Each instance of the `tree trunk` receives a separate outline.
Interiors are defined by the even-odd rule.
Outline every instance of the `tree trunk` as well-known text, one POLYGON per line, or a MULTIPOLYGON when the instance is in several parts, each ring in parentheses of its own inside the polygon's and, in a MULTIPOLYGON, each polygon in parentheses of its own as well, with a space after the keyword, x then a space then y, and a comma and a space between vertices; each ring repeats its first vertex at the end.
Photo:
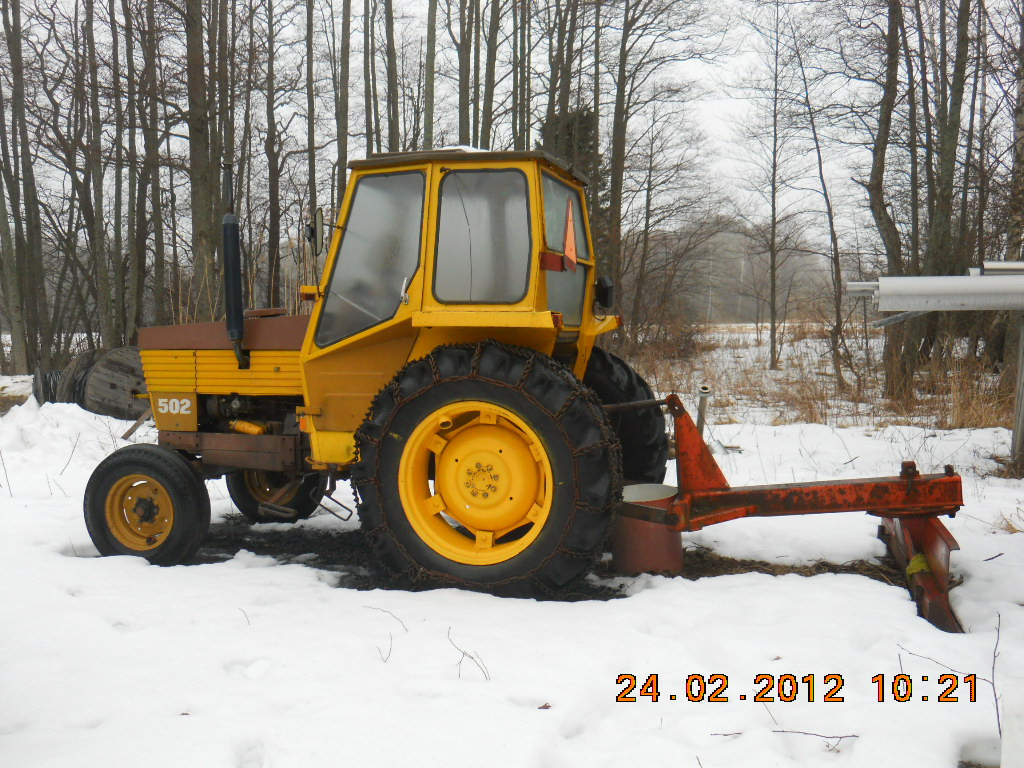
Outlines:
POLYGON ((372 90, 372 80, 371 76, 373 52, 372 45, 372 33, 371 0, 364 0, 363 51, 364 110, 366 145, 366 157, 372 155, 374 151, 373 133, 373 107, 376 97, 372 90))
POLYGON ((501 0, 490 0, 490 11, 486 41, 486 59, 484 77, 481 136, 481 146, 485 149, 491 149, 494 112, 494 106, 496 63, 500 22, 501 0))
POLYGON ((318 205, 317 196, 316 161, 315 128, 314 116, 315 108, 315 95, 313 65, 314 54, 313 41, 313 21, 314 5, 313 0, 306 0, 306 53, 305 80, 306 89, 307 167, 308 199, 307 209, 311 218, 318 205))
MULTIPOLYGON (((868 196, 870 210, 886 254, 888 275, 901 276, 904 272, 901 241, 896 225, 889 210, 885 194, 885 179, 886 157, 891 135, 892 117, 899 94, 899 50, 902 10, 899 0, 888 0, 888 25, 885 40, 886 51, 884 84, 878 111, 878 121, 872 153, 872 160, 869 181, 865 186, 868 196)), ((903 399, 912 392, 913 365, 907 355, 900 353, 905 329, 887 326, 884 355, 885 373, 885 393, 888 398, 903 399)))
POLYGON ((1016 83, 1016 100, 1012 108, 1013 124, 1012 164, 1010 183, 1009 218, 1007 229, 1007 239, 1006 260, 1019 260, 1023 258, 1022 247, 1024 240, 1024 12, 1020 19, 1019 53, 1017 60, 1016 83))
MULTIPOLYGON (((14 374, 29 374, 26 327, 24 316, 24 304, 11 231, 5 191, 0 186, 0 277, 3 300, 3 312, 10 326, 11 340, 11 360, 8 372, 14 374)), ((4 157, 1 162, 6 163, 8 158, 4 157)))
POLYGON ((844 393, 849 387, 843 376, 841 350, 845 343, 843 336, 843 317, 842 306, 843 290, 841 254, 832 200, 826 180, 821 138, 818 133, 816 115, 811 100, 811 89, 803 59, 802 47, 794 28, 793 35, 796 55, 803 86, 805 106, 807 110, 808 122, 814 147, 818 180, 825 208, 829 233, 830 251, 830 268, 832 295, 832 315, 829 336, 830 351, 834 373, 838 389, 844 393))
MULTIPOLYGON (((86 0, 85 13, 85 43, 90 75, 89 106, 90 113, 86 157, 92 200, 82 202, 86 207, 85 214, 89 229, 89 240, 96 291, 97 311, 99 319, 102 346, 109 347, 116 345, 114 314, 120 310, 114 299, 121 301, 120 288, 117 295, 112 295, 103 222, 103 188, 102 127, 99 99, 99 64, 95 44, 94 21, 96 14, 94 0, 86 0)), ((120 225, 120 199, 115 195, 115 224, 114 257, 115 265, 120 256, 119 241, 120 225)), ((115 190, 120 189, 120 135, 115 145, 115 190)), ((116 34, 112 41, 113 50, 117 51, 116 34)), ((117 117, 119 107, 115 104, 115 121, 117 117)), ((120 70, 115 58, 114 65, 115 71, 120 70)), ((115 98, 119 104, 120 97, 118 93, 115 98)), ((116 74, 115 83, 121 75, 116 74)))
POLYGON ((605 254, 616 293, 621 296, 622 288, 621 262, 622 254, 622 224, 623 202, 622 198, 624 181, 628 119, 626 97, 628 87, 627 74, 630 35, 634 21, 632 0, 623 0, 622 23, 616 66, 615 95, 612 119, 608 222, 609 234, 609 252, 605 254))
MULTIPOLYGON (((956 25, 956 39, 953 69, 949 89, 948 102, 939 122, 939 145, 935 211, 929 222, 926 263, 934 270, 933 274, 949 274, 954 267, 952 233, 952 219, 956 164, 961 128, 961 116, 968 55, 970 10, 970 0, 960 0, 956 25)), ((945 51, 945 45, 940 45, 941 50, 945 51)))
POLYGON ((142 323, 148 225, 146 221, 146 193, 149 182, 147 166, 143 162, 141 170, 137 145, 137 127, 145 124, 134 55, 134 26, 131 9, 128 0, 122 0, 122 10, 125 20, 125 51, 127 78, 128 137, 129 143, 127 156, 129 185, 128 272, 125 284, 125 301, 119 336, 122 342, 134 343, 137 329, 142 323))
POLYGON ((400 150, 401 146, 399 124, 399 102, 397 68, 397 56, 395 40, 393 0, 383 0, 385 21, 386 67, 386 99, 388 135, 387 145, 389 152, 396 152, 400 150))
MULTIPOLYGON (((337 144, 338 166, 335 207, 340 208, 344 195, 347 177, 349 116, 349 88, 350 82, 349 63, 351 32, 351 0, 342 0, 342 25, 340 46, 336 46, 337 64, 332 63, 332 71, 336 72, 334 85, 335 121, 337 144)), ((332 8, 332 34, 334 29, 334 17, 332 8)))
POLYGON ((216 271, 214 261, 215 252, 213 203, 216 187, 216 172, 212 162, 210 133, 211 107, 207 76, 202 12, 204 4, 198 0, 184 0, 184 20, 186 43, 186 66, 188 101, 187 121, 189 130, 189 170, 192 225, 191 245, 194 262, 191 293, 195 320, 212 320, 217 292, 215 282, 216 271))
POLYGON ((266 107, 266 133, 264 148, 268 164, 268 240, 267 244, 268 262, 268 278, 266 299, 268 307, 281 307, 280 272, 280 239, 281 217, 280 186, 280 150, 276 117, 276 85, 274 61, 276 48, 273 0, 266 0, 267 20, 267 35, 266 42, 268 53, 265 85, 266 107))
POLYGON ((424 130, 423 149, 433 149, 434 108, 436 37, 437 0, 428 0, 428 13, 427 28, 424 97, 424 130))
POLYGON ((458 140, 460 145, 469 145, 471 141, 471 114, 470 109, 472 60, 472 34, 471 11, 473 0, 458 0, 458 37, 452 28, 452 0, 448 0, 448 19, 447 24, 449 35, 456 49, 458 68, 458 140))

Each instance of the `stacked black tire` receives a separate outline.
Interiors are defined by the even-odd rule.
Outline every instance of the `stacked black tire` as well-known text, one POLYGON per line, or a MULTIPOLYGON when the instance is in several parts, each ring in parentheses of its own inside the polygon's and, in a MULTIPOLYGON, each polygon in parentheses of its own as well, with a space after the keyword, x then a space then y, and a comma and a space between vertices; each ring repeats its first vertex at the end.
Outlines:
POLYGON ((122 347, 111 350, 89 350, 78 355, 61 371, 46 371, 36 370, 33 383, 33 393, 38 403, 53 402, 74 403, 91 412, 128 420, 138 419, 150 405, 147 398, 136 396, 147 392, 139 350, 134 347, 122 347))
POLYGON ((63 373, 61 370, 53 371, 43 371, 38 366, 34 373, 32 387, 32 394, 39 404, 50 402, 57 402, 57 392, 59 388, 63 373))

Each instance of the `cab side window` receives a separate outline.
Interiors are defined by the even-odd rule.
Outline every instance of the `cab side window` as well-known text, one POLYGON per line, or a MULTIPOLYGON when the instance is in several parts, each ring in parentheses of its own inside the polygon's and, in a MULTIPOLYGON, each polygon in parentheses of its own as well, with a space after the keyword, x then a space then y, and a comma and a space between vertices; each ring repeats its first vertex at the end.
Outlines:
MULTIPOLYGON (((590 256, 580 196, 577 191, 546 173, 542 177, 542 189, 544 201, 546 247, 554 252, 565 253, 569 214, 571 210, 576 260, 589 260, 590 256)), ((578 262, 575 271, 569 270, 562 272, 546 271, 549 310, 562 313, 564 326, 569 327, 579 326, 582 320, 584 299, 589 268, 578 262)))
POLYGON ((433 291, 439 301, 451 303, 516 303, 526 295, 530 268, 531 241, 527 182, 525 174, 518 170, 447 171, 441 182, 436 265, 433 291))

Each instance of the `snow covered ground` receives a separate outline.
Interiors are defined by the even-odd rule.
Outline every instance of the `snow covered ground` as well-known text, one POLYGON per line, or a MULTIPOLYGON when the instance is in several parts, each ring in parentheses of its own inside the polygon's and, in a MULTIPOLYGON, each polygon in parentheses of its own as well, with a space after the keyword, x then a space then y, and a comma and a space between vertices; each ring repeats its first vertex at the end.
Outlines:
MULTIPOLYGON (((852 574, 770 576, 756 573, 688 579, 653 577, 590 580, 594 598, 565 603, 506 599, 455 590, 414 592, 352 588, 354 575, 371 584, 375 575, 360 565, 301 556, 306 542, 350 536, 358 524, 323 515, 295 526, 263 525, 241 534, 222 482, 210 482, 214 528, 197 564, 160 569, 135 558, 98 558, 82 521, 81 500, 89 474, 102 458, 120 446, 125 424, 64 404, 37 405, 31 400, 0 418, 0 765, 13 767, 224 766, 662 766, 955 766, 961 761, 1000 765, 996 712, 991 684, 997 622, 1001 622, 994 683, 1002 699, 1003 768, 1024 765, 1024 533, 1009 534, 1011 524, 1024 529, 1024 482, 993 477, 992 453, 1005 453, 1009 435, 1002 429, 939 431, 912 427, 728 424, 715 427, 716 439, 744 450, 719 457, 733 485, 894 474, 903 459, 915 459, 924 473, 952 462, 964 476, 966 506, 949 526, 962 548, 952 556, 954 576, 964 579, 951 598, 967 634, 944 634, 917 617, 906 589, 852 574), (757 674, 798 678, 796 701, 753 702, 757 674), (687 701, 687 676, 727 675, 726 702, 687 701), (617 703, 626 673, 643 682, 657 673, 660 698, 617 703), (902 672, 914 681, 910 702, 894 701, 891 679, 902 672), (958 702, 938 702, 940 674, 956 674, 958 702), (257 555, 269 539, 286 544, 288 556, 257 555), (842 675, 841 701, 823 701, 835 678, 842 675), (880 704, 873 676, 885 675, 885 701, 880 704), (622 586, 621 598, 601 600, 608 587, 622 586), (976 702, 968 701, 969 674, 976 675, 976 702), (813 702, 803 677, 814 679, 813 702)), ((850 514, 807 518, 743 520, 712 527, 685 539, 726 556, 792 564, 881 558, 873 517, 850 514)), ((144 443, 155 436, 143 429, 133 439, 144 443)))

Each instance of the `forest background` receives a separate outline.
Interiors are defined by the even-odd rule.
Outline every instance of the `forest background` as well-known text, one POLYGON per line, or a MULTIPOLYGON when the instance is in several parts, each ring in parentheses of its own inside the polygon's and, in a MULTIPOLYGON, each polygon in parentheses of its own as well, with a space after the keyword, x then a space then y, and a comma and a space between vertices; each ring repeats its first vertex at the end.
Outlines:
MULTIPOLYGON (((0 0, 4 41, 0 48, 0 330, 0 374, 58 368, 81 349, 132 344, 139 327, 221 317, 219 225, 226 203, 219 179, 221 163, 234 162, 234 196, 242 224, 246 304, 304 311, 295 289, 318 278, 322 264, 302 236, 311 212, 321 205, 330 221, 344 191, 347 161, 373 153, 462 145, 498 150, 543 148, 591 180, 589 205, 601 267, 616 283, 626 329, 612 342, 622 354, 674 359, 698 347, 709 323, 743 321, 764 325, 768 368, 780 367, 787 327, 796 319, 818 324, 836 389, 862 386, 872 362, 848 339, 869 320, 864 307, 843 296, 843 282, 878 275, 960 274, 987 259, 1020 259, 1024 217, 1024 6, 1013 0, 734 0, 432 0, 416 4, 379 0, 66 0, 59 3, 0 0)), ((1012 370, 1016 323, 999 313, 932 314, 886 328, 878 391, 895 401, 911 400, 923 369, 1012 370)))

